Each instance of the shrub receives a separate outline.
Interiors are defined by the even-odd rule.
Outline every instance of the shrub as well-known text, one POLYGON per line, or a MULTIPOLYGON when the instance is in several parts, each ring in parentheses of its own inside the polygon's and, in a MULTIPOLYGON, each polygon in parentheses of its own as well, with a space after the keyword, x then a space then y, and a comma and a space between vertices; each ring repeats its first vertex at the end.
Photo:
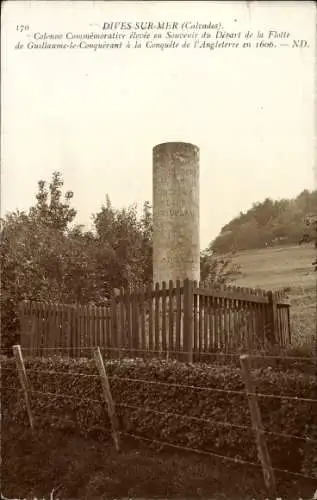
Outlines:
MULTIPOLYGON (((121 429, 125 432, 186 447, 194 448, 249 461, 258 462, 253 430, 233 426, 251 426, 247 399, 239 367, 226 365, 188 364, 170 361, 133 359, 135 360, 106 360, 106 367, 121 429), (233 394, 225 391, 240 391, 233 394)), ((93 434, 102 439, 109 434, 110 424, 102 398, 101 385, 93 359, 68 359, 55 357, 48 359, 26 359, 25 364, 32 391, 32 408, 37 426, 49 425, 58 428, 64 428, 86 435, 93 434)), ((264 428, 272 432, 301 436, 317 440, 317 404, 301 400, 258 397, 264 428)), ((315 399, 316 381, 314 375, 302 372, 300 367, 293 369, 262 367, 252 371, 259 393, 311 399, 315 399)), ((295 472, 303 471, 307 474, 316 474, 317 445, 304 441, 268 434, 267 440, 273 466, 295 472)), ((18 387, 18 379, 13 359, 6 359, 3 363, 2 409, 4 421, 27 424, 24 401, 18 387)))

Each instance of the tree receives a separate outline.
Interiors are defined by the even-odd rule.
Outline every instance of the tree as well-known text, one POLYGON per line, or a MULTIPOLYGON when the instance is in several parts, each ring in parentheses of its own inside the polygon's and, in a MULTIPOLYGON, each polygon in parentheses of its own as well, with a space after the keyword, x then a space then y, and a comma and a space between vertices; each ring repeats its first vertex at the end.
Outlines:
POLYGON ((262 202, 254 203, 250 209, 244 213, 240 211, 240 215, 234 218, 222 228, 220 234, 216 237, 212 243, 212 248, 218 252, 226 253, 233 249, 237 251, 260 248, 277 245, 297 244, 304 230, 304 218, 316 210, 317 204, 317 191, 310 192, 305 190, 293 199, 284 199, 275 201, 267 198, 262 202))
MULTIPOLYGON (((2 219, 0 256, 2 273, 2 291, 1 295, 3 344, 10 346, 17 341, 19 332, 18 309, 21 300, 33 300, 49 302, 92 304, 100 305, 105 303, 114 289, 123 286, 136 286, 152 281, 152 239, 153 228, 152 211, 149 202, 144 203, 142 213, 138 214, 136 204, 125 208, 117 209, 112 206, 109 196, 99 212, 93 216, 94 227, 93 231, 87 231, 81 226, 73 224, 77 212, 71 205, 73 198, 72 190, 63 194, 63 181, 60 173, 54 172, 50 183, 39 181, 35 205, 31 207, 28 212, 11 212, 2 219)), ((215 257, 211 248, 202 253, 201 261, 202 279, 207 283, 224 283, 235 278, 239 269, 231 263, 231 255, 224 258, 215 257)))
POLYGON ((93 218, 99 248, 98 267, 100 275, 105 283, 108 283, 110 289, 130 284, 135 285, 142 283, 151 279, 152 271, 152 218, 150 205, 147 201, 143 207, 143 213, 141 217, 138 217, 136 204, 128 207, 128 208, 116 209, 112 206, 109 196, 106 197, 106 203, 101 209, 93 218), (109 265, 109 255, 111 255, 111 268, 109 265), (106 253, 102 251, 106 248, 106 253))
POLYGON ((301 237, 299 244, 309 243, 313 243, 316 250, 316 259, 312 264, 314 267, 314 271, 317 272, 317 215, 315 215, 311 214, 310 216, 306 217, 305 221, 306 223, 306 230, 301 237))
POLYGON ((63 182, 61 173, 55 171, 52 176, 52 180, 47 190, 45 181, 42 180, 38 182, 38 192, 36 195, 37 202, 35 206, 30 208, 29 215, 43 225, 52 229, 60 231, 65 231, 76 216, 77 213, 75 209, 70 207, 70 204, 73 197, 73 191, 67 191, 64 196, 64 201, 62 198, 62 189, 64 182, 63 182))
POLYGON ((70 205, 73 194, 68 191, 62 198, 62 190, 63 182, 59 173, 55 172, 47 190, 45 181, 38 182, 37 204, 30 208, 28 213, 18 211, 7 214, 1 221, 1 240, 0 259, 2 274, 1 307, 2 313, 2 344, 11 344, 16 340, 18 332, 18 305, 22 300, 29 299, 46 301, 50 300, 59 301, 63 300, 69 291, 67 283, 67 273, 74 273, 73 246, 69 245, 70 241, 67 234, 68 226, 74 219, 76 212, 70 205))

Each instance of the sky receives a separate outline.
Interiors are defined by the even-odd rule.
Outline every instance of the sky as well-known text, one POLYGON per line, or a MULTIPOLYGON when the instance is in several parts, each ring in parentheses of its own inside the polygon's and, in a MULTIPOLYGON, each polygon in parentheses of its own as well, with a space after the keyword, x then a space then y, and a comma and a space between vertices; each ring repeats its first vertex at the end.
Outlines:
POLYGON ((74 191, 74 206, 78 211, 77 222, 91 227, 91 215, 99 211, 108 194, 114 206, 118 208, 136 203, 140 208, 145 200, 152 201, 152 148, 161 142, 176 141, 192 142, 200 148, 200 225, 201 247, 205 248, 231 218, 267 197, 276 199, 296 196, 304 189, 317 189, 316 136, 316 8, 314 2, 73 2, 8 1, 2 3, 1 84, 1 214, 18 209, 27 210, 33 203, 39 179, 49 181, 54 170, 62 172, 66 190, 74 191), (284 46, 276 49, 162 50, 31 50, 14 48, 18 41, 32 40, 33 33, 100 32, 104 21, 175 21, 220 22, 227 32, 254 30, 274 30, 291 33, 290 40, 306 39, 310 47, 293 49, 284 46), (28 33, 18 31, 20 25, 29 25, 28 33))

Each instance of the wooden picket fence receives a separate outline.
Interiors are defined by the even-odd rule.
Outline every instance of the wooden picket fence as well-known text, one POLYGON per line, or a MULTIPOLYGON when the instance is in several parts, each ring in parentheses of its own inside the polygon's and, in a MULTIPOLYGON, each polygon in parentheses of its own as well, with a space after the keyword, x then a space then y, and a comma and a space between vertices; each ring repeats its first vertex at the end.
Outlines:
POLYGON ((110 300, 103 306, 71 305, 25 301, 20 305, 21 346, 34 355, 48 356, 55 353, 64 352, 73 357, 84 356, 89 347, 97 346, 106 351, 110 357, 142 357, 147 356, 182 359, 188 361, 199 360, 204 353, 213 352, 223 352, 227 353, 245 350, 251 351, 265 348, 269 345, 284 346, 291 342, 290 323, 290 305, 281 294, 263 290, 228 286, 208 288, 186 279, 183 283, 179 281, 146 286, 133 290, 121 289, 119 294, 114 292, 110 300))

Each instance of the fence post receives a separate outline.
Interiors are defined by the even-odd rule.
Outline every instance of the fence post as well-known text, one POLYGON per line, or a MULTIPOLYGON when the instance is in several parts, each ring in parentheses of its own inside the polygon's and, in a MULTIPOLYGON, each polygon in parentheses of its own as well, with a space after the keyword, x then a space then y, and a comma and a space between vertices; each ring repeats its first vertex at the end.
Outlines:
POLYGON ((242 375, 246 388, 252 424, 252 426, 255 432, 258 452, 258 456, 262 466, 264 481, 270 495, 274 498, 276 498, 276 485, 275 478, 265 437, 262 423, 261 414, 257 399, 255 392, 256 392, 254 384, 252 380, 250 369, 250 359, 248 355, 241 355, 240 360, 242 375))
POLYGON ((291 326, 290 313, 290 306, 288 306, 287 309, 287 320, 288 336, 288 340, 289 344, 291 344, 292 338, 291 326))
POLYGON ((269 343, 271 345, 275 343, 277 338, 278 338, 278 329, 277 308, 277 302, 275 294, 271 291, 268 291, 267 294, 268 299, 269 321, 270 322, 269 329, 269 334, 267 339, 269 343))
POLYGON ((112 429, 112 435, 116 450, 116 451, 120 451, 119 430, 119 426, 115 411, 115 406, 112 397, 109 383, 104 364, 99 346, 94 351, 94 358, 100 375, 102 387, 103 395, 108 409, 108 413, 112 429))
POLYGON ((20 344, 25 348, 29 348, 30 346, 30 338, 28 334, 28 328, 25 327, 25 315, 26 301, 23 301, 19 303, 18 312, 20 328, 20 344))
POLYGON ((183 361, 190 363, 194 362, 193 361, 193 281, 186 279, 184 281, 184 306, 183 329, 183 346, 184 354, 183 361))
POLYGON ((110 353, 115 359, 116 357, 120 358, 121 337, 120 332, 121 334, 120 329, 117 328, 117 307, 116 294, 114 290, 112 291, 111 300, 111 335, 112 345, 115 349, 115 351, 110 351, 110 353))
POLYGON ((138 357, 140 353, 139 352, 139 328, 138 307, 139 293, 139 289, 135 287, 131 296, 131 309, 132 331, 132 341, 133 353, 133 357, 138 357))
POLYGON ((29 397, 29 393, 30 389, 29 384, 27 377, 24 363, 21 349, 21 345, 13 345, 13 353, 15 358, 17 369, 18 374, 25 400, 30 426, 33 432, 34 427, 34 423, 30 405, 29 397))
POLYGON ((66 309, 67 313, 67 351, 68 357, 71 357, 72 355, 72 339, 73 327, 72 323, 73 317, 72 311, 73 312, 72 308, 70 304, 68 304, 66 309))

